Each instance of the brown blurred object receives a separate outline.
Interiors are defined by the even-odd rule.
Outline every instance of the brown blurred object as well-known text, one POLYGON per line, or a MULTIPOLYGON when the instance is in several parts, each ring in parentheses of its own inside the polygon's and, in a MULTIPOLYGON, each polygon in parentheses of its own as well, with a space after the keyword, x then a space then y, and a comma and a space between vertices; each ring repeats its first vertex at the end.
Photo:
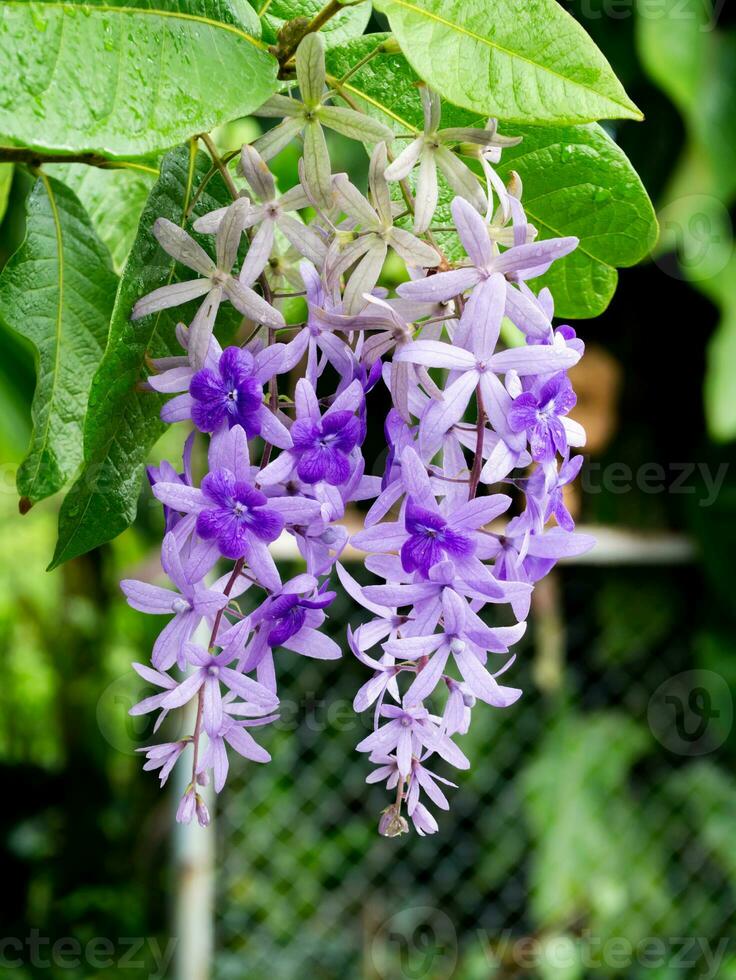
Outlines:
MULTIPOLYGON (((585 427, 587 437, 585 449, 586 454, 593 456, 602 452, 611 440, 619 425, 618 405, 623 373, 620 363, 604 348, 595 344, 587 344, 584 358, 568 372, 577 396, 577 404, 569 416, 585 427)), ((580 509, 580 485, 578 481, 563 488, 565 504, 575 519, 580 509)))
POLYGON ((618 402, 622 378, 622 368, 618 361, 605 349, 595 344, 586 345, 584 358, 569 371, 569 376, 577 395, 577 405, 569 415, 585 427, 587 435, 586 452, 592 455, 599 453, 608 445, 618 426, 618 402))

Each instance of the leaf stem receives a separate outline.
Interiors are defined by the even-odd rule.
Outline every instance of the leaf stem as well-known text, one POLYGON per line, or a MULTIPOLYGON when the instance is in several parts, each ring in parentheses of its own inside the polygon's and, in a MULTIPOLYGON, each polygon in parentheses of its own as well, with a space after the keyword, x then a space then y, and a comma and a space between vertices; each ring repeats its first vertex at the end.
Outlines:
POLYGON ((26 164, 33 168, 38 168, 44 164, 65 163, 78 163, 102 169, 123 169, 136 170, 158 176, 159 172, 157 168, 145 164, 129 161, 109 159, 101 154, 90 153, 69 154, 54 152, 49 152, 23 147, 14 147, 0 146, 0 162, 10 162, 26 164))
POLYGON ((206 133, 201 133, 198 137, 205 145, 214 164, 219 171, 233 199, 237 200, 239 196, 239 192, 229 171, 226 164, 220 156, 214 143, 210 135, 206 133))
POLYGON ((330 0, 304 27, 303 32, 299 32, 298 36, 290 41, 285 47, 277 52, 278 61, 283 69, 293 56, 301 40, 309 34, 319 31, 328 21, 345 7, 355 5, 343 0, 330 0))
POLYGON ((372 60, 376 55, 380 53, 384 47, 384 42, 381 42, 365 55, 354 65, 338 80, 337 84, 341 86, 347 81, 366 64, 372 60))

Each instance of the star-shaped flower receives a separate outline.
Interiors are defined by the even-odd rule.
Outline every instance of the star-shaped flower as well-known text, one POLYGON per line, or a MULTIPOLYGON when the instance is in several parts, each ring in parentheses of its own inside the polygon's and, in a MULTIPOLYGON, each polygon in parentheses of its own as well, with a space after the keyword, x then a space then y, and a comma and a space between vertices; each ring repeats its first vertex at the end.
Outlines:
MULTIPOLYGON (((458 144, 470 143, 492 155, 503 147, 517 145, 521 138, 500 137, 496 131, 495 121, 491 121, 487 130, 474 127, 440 128, 441 105, 439 96, 425 85, 420 85, 420 91, 424 115, 424 131, 406 147, 388 167, 384 173, 388 181, 403 180, 418 164, 419 168, 415 199, 414 231, 420 234, 428 229, 437 207, 438 199, 437 169, 441 171, 455 193, 467 200, 479 212, 486 213, 487 199, 475 174, 450 148, 458 144)), ((496 192, 505 195, 505 187, 492 170, 496 192)), ((490 171, 490 166, 484 154, 483 161, 490 171)))
POLYGON ((386 143, 379 143, 373 151, 369 169, 369 185, 372 205, 342 173, 334 178, 335 199, 346 215, 360 227, 360 231, 341 252, 330 268, 330 276, 338 275, 356 262, 344 293, 344 309, 347 314, 357 313, 364 304, 364 294, 372 291, 379 277, 390 245, 410 267, 433 268, 440 264, 441 258, 435 249, 406 230, 394 226, 394 210, 387 181, 384 175, 387 163, 386 143))
POLYGON ((279 94, 272 96, 254 115, 264 117, 284 118, 282 122, 259 138, 254 145, 265 160, 271 159, 299 133, 303 133, 306 181, 322 205, 329 206, 332 200, 330 159, 323 130, 323 126, 355 140, 371 143, 394 138, 391 129, 367 116, 349 109, 324 104, 330 93, 325 92, 326 73, 323 37, 321 33, 309 33, 300 43, 296 53, 296 74, 302 102, 279 94))
POLYGON ((218 227, 216 238, 216 261, 181 227, 163 217, 158 218, 154 224, 153 232, 162 248, 176 260, 199 274, 200 278, 163 286, 137 301, 131 314, 131 319, 136 320, 155 312, 177 306, 205 295, 205 298, 189 327, 188 346, 189 360, 196 369, 204 366, 217 313, 221 303, 226 297, 239 312, 259 323, 274 327, 284 326, 284 320, 281 314, 250 288, 262 271, 268 257, 249 252, 237 279, 232 274, 249 204, 246 198, 240 198, 229 206, 218 227))

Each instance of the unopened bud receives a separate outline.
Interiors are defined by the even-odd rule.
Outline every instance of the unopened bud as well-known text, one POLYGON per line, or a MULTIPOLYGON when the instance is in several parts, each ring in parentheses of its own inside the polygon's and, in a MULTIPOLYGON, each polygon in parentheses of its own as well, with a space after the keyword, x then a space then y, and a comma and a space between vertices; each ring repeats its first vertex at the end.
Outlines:
POLYGON ((380 835, 391 838, 399 836, 409 831, 408 821, 400 814, 399 809, 396 804, 393 804, 382 811, 378 829, 380 835))
POLYGON ((399 43, 394 37, 389 37, 379 45, 379 53, 386 54, 401 54, 401 49, 399 43))
POLYGON ((207 807, 204 801, 200 795, 196 794, 196 814, 200 826, 205 827, 209 825, 210 821, 210 815, 207 807))
POLYGON ((518 200, 522 198, 523 186, 521 178, 516 171, 512 171, 507 184, 507 188, 509 193, 518 200))

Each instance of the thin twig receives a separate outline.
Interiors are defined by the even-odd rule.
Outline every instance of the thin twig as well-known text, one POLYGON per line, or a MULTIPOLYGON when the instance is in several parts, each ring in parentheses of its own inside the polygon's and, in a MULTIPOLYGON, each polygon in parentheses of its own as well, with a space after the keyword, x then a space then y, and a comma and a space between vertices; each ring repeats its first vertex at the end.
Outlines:
POLYGON ((206 133, 203 133, 198 136, 206 146, 214 165, 216 166, 223 178, 230 193, 234 200, 238 199, 239 195, 239 191, 226 164, 220 156, 218 151, 210 135, 206 133))
POLYGON ((0 146, 0 162, 8 162, 25 164, 37 168, 44 164, 67 163, 77 163, 102 169, 119 169, 136 170, 158 176, 159 172, 155 167, 133 161, 117 160, 109 159, 99 154, 91 153, 67 154, 41 151, 29 148, 0 146))
MULTIPOLYGON (((199 689, 196 717, 194 731, 192 736, 193 746, 192 783, 196 783, 197 768, 203 708, 204 692, 204 685, 199 689)), ((244 558, 239 558, 236 563, 223 591, 223 595, 229 597, 244 566, 244 558)), ((216 642, 217 636, 225 608, 221 608, 216 614, 208 645, 208 650, 212 650, 216 642)))
POLYGON ((475 454, 470 478, 469 495, 469 499, 473 499, 476 495, 479 483, 482 466, 482 459, 486 416, 481 393, 479 386, 476 390, 477 413, 476 430, 476 441, 475 454))

